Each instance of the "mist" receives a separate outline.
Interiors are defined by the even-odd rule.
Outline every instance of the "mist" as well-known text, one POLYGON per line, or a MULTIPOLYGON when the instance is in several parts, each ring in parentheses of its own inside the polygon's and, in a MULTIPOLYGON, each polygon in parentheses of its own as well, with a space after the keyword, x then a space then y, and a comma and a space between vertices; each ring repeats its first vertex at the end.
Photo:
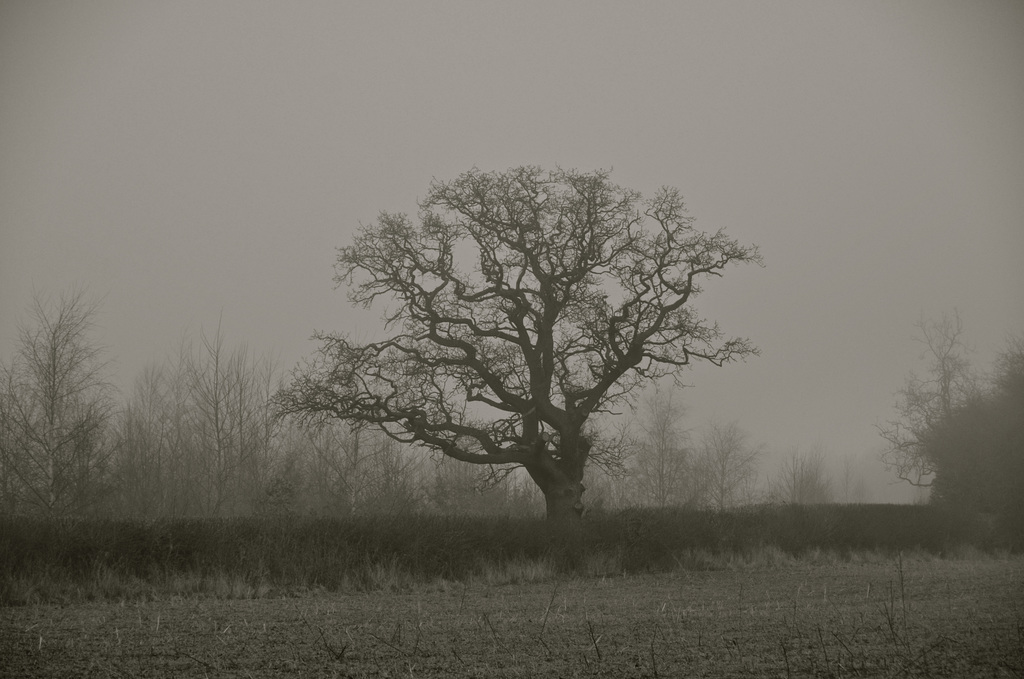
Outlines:
POLYGON ((380 312, 353 309, 333 281, 336 250, 382 210, 413 213, 432 179, 449 179, 472 167, 500 171, 518 165, 611 170, 613 182, 651 194, 664 185, 680 188, 698 228, 759 245, 766 266, 739 269, 708 285, 698 307, 728 334, 749 337, 761 355, 723 368, 697 367, 684 376, 687 426, 736 422, 764 452, 768 471, 797 451, 820 451, 832 471, 853 459, 871 479, 872 501, 915 499, 911 489, 893 484, 878 468, 879 424, 889 418, 906 374, 923 366, 914 323, 956 310, 963 320, 975 365, 986 368, 1011 335, 1024 333, 1024 88, 1024 7, 1014 2, 921 2, 653 3, 631 8, 617 3, 288 3, 4 3, 0 14, 0 361, 16 352, 19 324, 35 296, 83 288, 100 301, 94 335, 112 361, 112 379, 125 397, 146 368, 178 353, 183 341, 222 330, 228 346, 244 345, 287 370, 313 351, 314 330, 364 333, 377 326, 380 312))

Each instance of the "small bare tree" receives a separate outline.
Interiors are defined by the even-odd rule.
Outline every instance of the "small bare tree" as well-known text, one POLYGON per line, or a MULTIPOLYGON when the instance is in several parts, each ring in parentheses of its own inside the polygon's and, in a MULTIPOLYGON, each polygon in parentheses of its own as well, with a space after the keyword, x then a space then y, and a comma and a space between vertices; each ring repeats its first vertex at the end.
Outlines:
POLYGON ((373 432, 368 441, 373 448, 368 459, 370 470, 369 478, 370 482, 362 510, 368 514, 387 515, 404 514, 414 511, 421 502, 419 485, 420 477, 420 461, 412 456, 407 446, 379 432, 373 432))
POLYGON ((171 515, 172 498, 175 488, 174 479, 176 470, 173 461, 171 429, 173 420, 172 405, 167 397, 166 371, 156 365, 149 365, 137 378, 128 401, 117 417, 116 429, 118 438, 117 453, 113 465, 115 484, 116 509, 122 516, 153 517, 171 515))
POLYGON ((713 419, 704 426, 699 449, 699 466, 704 485, 705 503, 718 510, 735 505, 743 499, 744 489, 750 489, 756 476, 761 449, 749 444, 747 435, 736 422, 723 423, 713 419))
POLYGON ((776 501, 794 504, 819 504, 831 502, 833 498, 832 484, 827 471, 824 454, 819 447, 809 452, 802 452, 794 448, 783 462, 772 483, 771 495, 776 501))
POLYGON ((899 418, 877 427, 888 445, 882 454, 882 459, 888 469, 893 470, 899 478, 917 486, 930 486, 934 478, 935 468, 934 461, 930 459, 923 441, 938 423, 951 417, 955 408, 964 403, 978 391, 978 380, 970 366, 962 321, 955 309, 952 315, 945 315, 938 321, 921 320, 916 325, 920 334, 915 338, 925 346, 923 357, 927 359, 928 373, 924 379, 911 372, 898 396, 896 406, 899 418))
POLYGON ((420 504, 421 482, 418 461, 402 446, 378 431, 335 420, 307 424, 294 418, 285 418, 277 461, 278 476, 273 479, 276 488, 283 482, 296 485, 296 501, 314 513, 342 517, 371 514, 401 514, 415 509, 420 504))
POLYGON ((272 466, 272 442, 277 421, 270 406, 274 369, 269 361, 251 356, 244 344, 228 352, 220 327, 211 338, 200 332, 200 347, 195 351, 190 347, 182 353, 182 366, 188 390, 194 454, 192 459, 199 490, 200 513, 207 515, 231 515, 253 511, 269 480, 272 466))
POLYGON ((639 501, 659 507, 665 507, 671 504, 694 504, 700 500, 700 484, 689 443, 689 434, 681 424, 686 410, 678 400, 674 391, 664 392, 656 388, 644 401, 636 423, 641 433, 633 465, 633 477, 639 501))
POLYGON ((288 424, 295 438, 294 449, 305 484, 306 500, 311 510, 318 514, 347 517, 357 513, 370 486, 368 457, 371 451, 364 443, 365 434, 343 422, 329 421, 306 427, 292 418, 288 424))
POLYGON ((252 356, 243 345, 228 351, 219 328, 213 338, 201 333, 199 349, 184 341, 176 358, 164 364, 150 367, 140 376, 117 423, 118 453, 114 462, 119 510, 135 516, 213 516, 236 515, 258 510, 265 504, 265 493, 278 464, 278 428, 281 424, 272 411, 269 403, 275 377, 273 362, 252 356))
POLYGON ((488 489, 484 470, 452 461, 445 456, 435 461, 432 472, 426 480, 426 497, 432 507, 441 514, 452 515, 482 514, 486 512, 487 500, 483 493, 488 489))
POLYGON ((859 456, 848 452, 842 458, 838 494, 844 503, 860 503, 865 501, 867 497, 867 488, 864 474, 863 459, 859 456))
POLYGON ((3 487, 15 495, 7 503, 50 516, 74 515, 92 510, 99 502, 112 449, 108 426, 114 410, 113 390, 108 381, 101 348, 89 337, 98 307, 86 299, 82 290, 61 294, 55 303, 36 295, 29 312, 30 322, 20 328, 18 348, 12 362, 0 368, 3 394, 0 398, 0 453, 2 457, 3 487))

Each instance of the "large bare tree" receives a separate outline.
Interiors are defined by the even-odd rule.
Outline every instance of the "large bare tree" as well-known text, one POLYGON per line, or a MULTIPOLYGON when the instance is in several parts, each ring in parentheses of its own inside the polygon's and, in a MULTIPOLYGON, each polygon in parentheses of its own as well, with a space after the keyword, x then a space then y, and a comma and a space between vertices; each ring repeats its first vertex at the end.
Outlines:
POLYGON ((311 418, 331 417, 378 426, 399 441, 417 443, 463 462, 501 467, 523 466, 546 497, 547 516, 554 521, 575 524, 582 512, 583 475, 586 465, 606 452, 591 419, 622 402, 647 381, 674 373, 697 360, 720 365, 756 351, 746 339, 727 338, 692 307, 703 282, 734 264, 761 261, 756 246, 744 246, 721 232, 697 231, 677 189, 663 188, 649 199, 612 183, 606 171, 583 172, 522 167, 499 173, 471 170, 450 181, 434 181, 420 205, 418 224, 405 214, 382 213, 337 255, 336 283, 347 286, 352 303, 367 306, 384 298, 387 337, 362 343, 339 334, 318 333, 321 348, 277 398, 284 411, 311 418))

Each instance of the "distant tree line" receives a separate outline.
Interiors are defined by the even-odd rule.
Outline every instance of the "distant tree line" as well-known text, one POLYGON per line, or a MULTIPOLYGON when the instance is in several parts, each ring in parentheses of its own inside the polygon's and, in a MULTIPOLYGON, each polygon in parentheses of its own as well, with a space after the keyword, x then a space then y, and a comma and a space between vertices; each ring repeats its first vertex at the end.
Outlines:
MULTIPOLYGON (((337 420, 307 423, 275 413, 272 398, 284 379, 274 364, 243 346, 228 347, 220 329, 183 343, 172 358, 144 369, 123 401, 109 382, 103 353, 90 336, 96 309, 80 291, 51 300, 36 298, 20 331, 17 351, 0 369, 0 513, 46 516, 197 517, 291 514, 343 517, 418 512, 473 515, 538 515, 544 498, 523 473, 465 465, 437 454, 433 458, 370 427, 354 427, 337 420)), ((885 457, 902 477, 931 485, 932 501, 1019 522, 1024 505, 1024 342, 1012 340, 987 381, 973 374, 964 362, 959 319, 924 326, 934 359, 928 378, 909 377, 898 407, 903 418, 881 428, 890 445, 885 457)), ((615 435, 624 451, 616 467, 593 471, 587 481, 596 511, 636 506, 722 509, 754 503, 813 504, 866 500, 865 481, 848 456, 836 472, 821 449, 792 450, 765 475, 766 453, 736 422, 711 421, 689 428, 678 390, 653 389, 635 406, 630 422, 615 435)))
POLYGON ((750 504, 825 504, 835 502, 864 502, 867 498, 866 482, 854 456, 842 456, 840 470, 833 470, 821 446, 806 452, 795 448, 786 453, 768 474, 763 474, 769 456, 765 446, 752 442, 748 433, 736 421, 724 422, 713 418, 694 429, 683 428, 685 409, 679 401, 677 392, 654 390, 634 411, 633 427, 635 431, 621 477, 606 480, 600 491, 615 496, 610 506, 701 507, 719 510, 750 504))
MULTIPOLYGON (((342 517, 420 511, 454 514, 537 514, 543 502, 535 486, 521 474, 464 465, 439 455, 431 459, 370 427, 353 427, 341 421, 305 422, 275 414, 272 398, 283 378, 273 363, 242 346, 228 347, 220 329, 183 343, 173 357, 143 369, 122 403, 108 378, 108 365, 91 335, 96 308, 80 290, 52 300, 36 297, 20 330, 16 355, 2 365, 0 397, 0 512, 46 516, 207 517, 294 513, 342 517)), ((761 451, 735 423, 709 422, 696 440, 683 426, 684 411, 675 392, 655 391, 635 409, 631 434, 619 434, 625 454, 610 475, 595 470, 591 484, 600 509, 640 505, 726 508, 767 498, 757 484, 761 451)))
POLYGON ((209 517, 296 513, 343 517, 361 514, 392 514, 416 511, 520 514, 536 509, 537 495, 514 479, 490 488, 476 471, 451 464, 431 464, 381 432, 337 422, 306 426, 276 415, 270 399, 283 377, 271 361, 253 354, 244 344, 229 349, 219 328, 211 337, 201 331, 197 342, 184 342, 175 357, 144 369, 122 404, 108 379, 108 365, 91 335, 96 308, 80 290, 53 300, 37 297, 20 332, 16 354, 0 367, 0 513, 46 516, 209 517))

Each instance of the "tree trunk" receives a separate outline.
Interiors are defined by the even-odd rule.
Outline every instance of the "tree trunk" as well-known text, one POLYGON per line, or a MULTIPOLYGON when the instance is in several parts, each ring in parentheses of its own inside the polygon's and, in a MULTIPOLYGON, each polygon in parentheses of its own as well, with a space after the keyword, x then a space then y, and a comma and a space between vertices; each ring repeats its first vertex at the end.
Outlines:
POLYGON ((543 488, 546 505, 546 518, 551 524, 571 528, 579 528, 582 523, 582 517, 584 506, 582 502, 583 484, 579 482, 566 479, 564 482, 550 484, 543 488))
POLYGON ((547 537, 550 542, 551 554, 556 560, 559 569, 568 572, 575 572, 581 567, 584 551, 583 526, 582 518, 584 506, 581 499, 584 487, 580 481, 574 480, 563 474, 559 474, 557 479, 542 487, 546 501, 547 537))
POLYGON ((553 526, 563 526, 571 528, 581 528, 583 510, 582 495, 585 489, 582 483, 582 469, 574 474, 563 469, 552 459, 546 456, 539 465, 526 465, 526 469, 545 497, 547 521, 553 526))
POLYGON ((589 442, 576 436, 571 437, 565 436, 559 458, 553 457, 549 451, 542 449, 546 444, 546 440, 540 440, 537 463, 525 465, 528 472, 544 495, 546 504, 546 517, 550 525, 576 529, 581 529, 584 506, 582 500, 582 495, 586 488, 582 485, 583 472, 590 446, 589 442))

